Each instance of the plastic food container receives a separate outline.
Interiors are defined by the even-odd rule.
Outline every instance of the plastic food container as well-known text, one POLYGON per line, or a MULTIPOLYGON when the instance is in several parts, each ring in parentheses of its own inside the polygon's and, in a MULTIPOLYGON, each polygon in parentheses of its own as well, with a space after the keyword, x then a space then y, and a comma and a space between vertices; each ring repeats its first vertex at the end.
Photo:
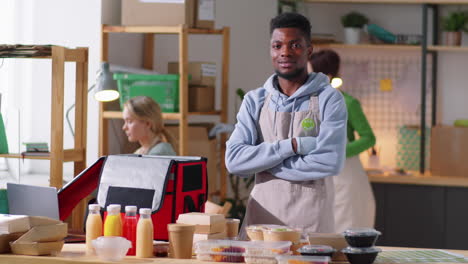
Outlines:
POLYGON ((195 244, 195 251, 198 260, 204 261, 227 262, 234 262, 238 263, 244 262, 244 254, 249 241, 219 240, 203 240, 199 241, 195 244))
POLYGON ((351 247, 373 247, 378 238, 381 234, 382 233, 372 228, 350 228, 352 229, 347 229, 343 234, 346 240, 351 247))
POLYGON ((276 257, 278 264, 328 264, 330 261, 330 257, 322 256, 295 256, 281 255, 276 257))
POLYGON ((348 247, 342 250, 342 251, 346 256, 348 260, 351 264, 372 264, 375 260, 379 252, 381 252, 381 249, 375 247, 363 248, 358 248, 348 247))
POLYGON ((222 240, 204 240, 196 243, 195 247, 195 251, 198 260, 206 261, 227 262, 237 262, 258 263, 271 262, 276 263, 275 256, 282 254, 288 254, 290 251, 291 242, 289 241, 272 242, 256 241, 244 241, 222 240))
POLYGON ((92 241, 92 244, 95 249, 97 256, 101 259, 107 261, 120 261, 126 254, 128 250, 132 246, 130 241, 122 237, 112 236, 102 236, 92 241))
POLYGON ((247 234, 250 240, 255 241, 260 241, 264 240, 263 231, 264 230, 266 230, 274 228, 284 228, 284 226, 278 225, 268 225, 261 224, 257 225, 250 225, 246 228, 247 234))
POLYGON ((275 228, 265 229, 263 231, 263 239, 266 241, 290 241, 295 244, 296 244, 300 243, 301 235, 301 230, 287 227, 277 227, 279 228, 275 228))
POLYGON ((284 254, 290 254, 290 248, 292 243, 289 241, 270 242, 264 241, 250 241, 246 247, 246 250, 244 255, 246 264, 266 263, 277 264, 276 256, 284 254))
POLYGON ((327 245, 337 250, 333 255, 332 257, 332 261, 346 261, 346 256, 340 251, 343 249, 347 247, 348 245, 342 233, 320 233, 310 232, 312 233, 308 233, 308 238, 309 244, 314 245, 327 245))
POLYGON ((297 250, 301 255, 312 256, 325 256, 332 257, 333 253, 337 251, 333 248, 329 246, 325 245, 306 245, 297 250))
POLYGON ((155 257, 167 257, 168 255, 169 246, 169 242, 163 241, 153 241, 153 253, 155 257))

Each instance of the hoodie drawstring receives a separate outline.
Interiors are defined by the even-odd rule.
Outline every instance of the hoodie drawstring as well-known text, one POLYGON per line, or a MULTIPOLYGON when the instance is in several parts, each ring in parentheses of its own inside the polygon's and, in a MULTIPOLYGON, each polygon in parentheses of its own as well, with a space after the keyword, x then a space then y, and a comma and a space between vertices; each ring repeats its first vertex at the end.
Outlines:
POLYGON ((278 95, 276 100, 275 107, 274 116, 273 125, 275 132, 275 136, 277 136, 277 132, 276 121, 277 113, 279 108, 278 103, 280 95, 278 95))

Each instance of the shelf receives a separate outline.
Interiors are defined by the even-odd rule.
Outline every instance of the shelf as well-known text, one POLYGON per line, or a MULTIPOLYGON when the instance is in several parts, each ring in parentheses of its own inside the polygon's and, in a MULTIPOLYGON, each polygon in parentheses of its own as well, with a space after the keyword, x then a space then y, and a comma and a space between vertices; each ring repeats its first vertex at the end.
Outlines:
POLYGON ((428 46, 428 50, 433 51, 439 51, 456 52, 468 52, 468 46, 428 46))
POLYGON ((354 45, 338 43, 333 43, 329 44, 314 44, 314 47, 323 48, 341 48, 362 49, 383 49, 402 50, 421 50, 421 46, 417 45, 407 45, 385 44, 360 44, 354 45))
MULTIPOLYGON (((67 150, 63 150, 63 162, 83 162, 84 160, 85 154, 83 149, 65 149, 67 150)), ((39 155, 23 155, 19 153, 0 154, 0 157, 5 158, 27 159, 46 160, 52 160, 50 153, 50 152, 39 155)))
MULTIPOLYGON (((120 111, 103 111, 103 116, 101 116, 105 119, 122 119, 122 112, 120 111)), ((198 115, 213 116, 220 115, 222 111, 213 111, 211 112, 191 112, 187 113, 188 116, 193 115, 198 115)), ((171 120, 177 120, 181 119, 181 114, 179 113, 162 113, 164 119, 171 120)))
MULTIPOLYGON (((87 62, 87 51, 83 49, 74 49, 64 48, 65 53, 65 57, 64 61, 67 62, 81 62, 79 63, 87 62)), ((5 59, 52 59, 52 55, 48 56, 0 56, 0 58, 5 59)))
MULTIPOLYGON (((103 25, 103 32, 106 33, 149 33, 172 34, 177 34, 181 32, 185 28, 183 25, 179 26, 124 26, 116 25, 118 26, 110 25, 103 25)), ((210 29, 200 29, 188 28, 188 34, 206 34, 223 35, 223 29, 216 30, 210 29)))
POLYGON ((468 4, 468 0, 450 0, 446 1, 442 0, 373 0, 375 1, 369 0, 303 0, 307 3, 354 3, 377 4, 440 4, 444 5, 461 4, 468 4))

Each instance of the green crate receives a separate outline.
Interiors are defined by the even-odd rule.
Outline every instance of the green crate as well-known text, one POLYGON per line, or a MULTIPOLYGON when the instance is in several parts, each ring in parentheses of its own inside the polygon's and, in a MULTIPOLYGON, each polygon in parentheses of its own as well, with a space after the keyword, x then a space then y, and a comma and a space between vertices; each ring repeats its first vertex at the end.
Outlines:
POLYGON ((136 96, 148 96, 152 98, 160 105, 162 112, 170 113, 179 112, 179 75, 175 74, 148 75, 138 74, 130 74, 125 73, 121 74, 114 74, 114 79, 117 80, 120 97, 120 105, 123 110, 123 104, 129 99, 136 96))
POLYGON ((7 195, 7 190, 5 189, 0 189, 0 213, 3 214, 8 214, 9 212, 8 200, 7 195))

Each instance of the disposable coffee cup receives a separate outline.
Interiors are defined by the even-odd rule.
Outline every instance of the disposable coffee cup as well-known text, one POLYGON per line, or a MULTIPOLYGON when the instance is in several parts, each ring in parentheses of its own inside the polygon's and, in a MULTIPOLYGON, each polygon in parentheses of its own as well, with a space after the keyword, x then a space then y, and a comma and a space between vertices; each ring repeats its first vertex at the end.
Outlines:
POLYGON ((231 239, 235 239, 237 237, 239 228, 240 221, 239 219, 231 218, 227 218, 226 221, 226 232, 227 238, 231 239))
POLYGON ((192 253, 193 237, 195 229, 195 225, 181 224, 168 224, 169 238, 169 246, 170 254, 172 258, 183 259, 192 259, 192 253))

